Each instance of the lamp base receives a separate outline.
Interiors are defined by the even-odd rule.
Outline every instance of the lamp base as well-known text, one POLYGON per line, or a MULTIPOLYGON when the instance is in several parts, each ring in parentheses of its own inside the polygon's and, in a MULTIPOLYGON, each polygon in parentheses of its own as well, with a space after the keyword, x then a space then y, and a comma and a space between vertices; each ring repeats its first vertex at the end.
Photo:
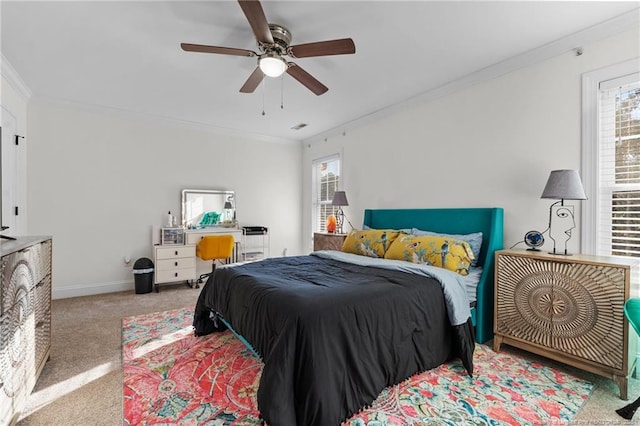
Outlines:
POLYGON ((570 253, 566 253, 568 252, 563 253, 559 252, 548 252, 548 254, 550 254, 560 256, 571 256, 574 254, 570 253))

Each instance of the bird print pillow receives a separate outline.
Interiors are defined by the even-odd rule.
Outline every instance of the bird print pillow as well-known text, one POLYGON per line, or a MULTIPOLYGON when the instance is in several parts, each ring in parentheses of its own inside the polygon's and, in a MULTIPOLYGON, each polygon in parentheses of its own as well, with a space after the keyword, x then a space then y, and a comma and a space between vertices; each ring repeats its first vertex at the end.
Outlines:
POLYGON ((343 243, 342 250, 344 252, 378 258, 383 258, 386 252, 400 233, 395 230, 371 230, 352 230, 343 243))
POLYGON ((409 262, 440 267, 456 272, 461 275, 467 275, 470 266, 475 257, 469 243, 465 241, 444 236, 423 236, 407 235, 403 234, 398 237, 389 248, 384 257, 388 259, 404 260, 409 262))

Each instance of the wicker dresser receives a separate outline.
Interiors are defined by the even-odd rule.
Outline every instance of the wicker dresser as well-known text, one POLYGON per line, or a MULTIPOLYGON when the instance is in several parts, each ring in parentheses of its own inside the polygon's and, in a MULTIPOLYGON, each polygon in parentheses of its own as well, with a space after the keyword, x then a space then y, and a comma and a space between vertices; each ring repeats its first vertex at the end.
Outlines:
POLYGON ((614 380, 619 386, 621 399, 627 399, 628 378, 635 365, 637 335, 629 327, 624 315, 624 303, 630 296, 631 277, 637 279, 640 262, 631 259, 582 255, 562 256, 536 251, 514 250, 496 251, 494 340, 493 345, 495 351, 499 351, 502 342, 614 380))
POLYGON ((49 357, 51 345, 51 278, 52 242, 50 237, 21 237, 14 241, 1 241, 0 246, 0 275, 2 279, 0 287, 0 425, 13 424, 17 419, 45 363, 49 357))

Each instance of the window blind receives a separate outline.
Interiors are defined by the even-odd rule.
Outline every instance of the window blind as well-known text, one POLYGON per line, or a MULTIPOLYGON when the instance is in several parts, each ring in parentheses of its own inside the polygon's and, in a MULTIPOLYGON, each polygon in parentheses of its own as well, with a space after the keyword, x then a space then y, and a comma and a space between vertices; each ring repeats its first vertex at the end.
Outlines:
POLYGON ((598 114, 599 118, 599 144, 598 148, 599 168, 598 178, 597 245, 598 254, 640 257, 640 75, 635 73, 617 79, 601 82, 599 86, 598 114))

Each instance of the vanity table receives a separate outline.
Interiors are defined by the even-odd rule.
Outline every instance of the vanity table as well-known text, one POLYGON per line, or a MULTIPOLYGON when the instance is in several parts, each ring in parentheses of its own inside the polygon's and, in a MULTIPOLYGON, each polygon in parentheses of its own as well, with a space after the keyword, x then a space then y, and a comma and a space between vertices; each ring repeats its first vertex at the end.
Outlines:
POLYGON ((160 244, 153 245, 154 266, 155 266, 154 282, 157 293, 160 284, 184 281, 190 283, 196 280, 200 275, 211 271, 211 263, 200 260, 196 255, 196 246, 201 239, 209 235, 232 235, 235 242, 233 254, 226 262, 233 263, 245 260, 244 249, 245 238, 243 230, 237 226, 235 206, 235 192, 225 190, 199 190, 186 189, 181 192, 182 214, 181 226, 177 228, 161 228, 160 244), (211 224, 212 218, 218 224, 211 224))

